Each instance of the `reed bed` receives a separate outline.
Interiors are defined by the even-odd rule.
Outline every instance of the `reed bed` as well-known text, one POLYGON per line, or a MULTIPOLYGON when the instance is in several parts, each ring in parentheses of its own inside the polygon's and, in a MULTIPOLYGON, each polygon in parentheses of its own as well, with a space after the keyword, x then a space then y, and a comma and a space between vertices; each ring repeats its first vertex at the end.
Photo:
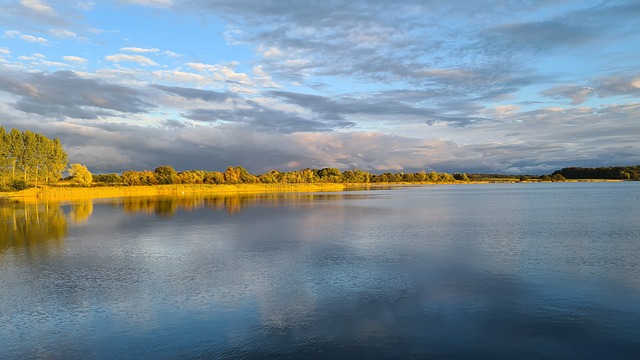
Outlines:
POLYGON ((83 187, 61 186, 42 186, 21 191, 1 194, 5 197, 12 198, 30 198, 64 200, 71 200, 95 198, 112 198, 123 197, 192 194, 200 193, 213 194, 256 193, 291 192, 343 191, 348 185, 331 183, 319 183, 317 184, 247 184, 225 185, 185 184, 142 186, 95 186, 83 187))

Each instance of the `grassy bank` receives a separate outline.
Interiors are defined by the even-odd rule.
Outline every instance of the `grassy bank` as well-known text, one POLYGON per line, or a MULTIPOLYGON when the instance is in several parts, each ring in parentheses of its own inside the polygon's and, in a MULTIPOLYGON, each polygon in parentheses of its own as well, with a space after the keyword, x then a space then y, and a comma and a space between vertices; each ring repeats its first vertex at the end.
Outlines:
POLYGON ((165 185, 143 186, 99 186, 91 187, 51 186, 46 185, 15 192, 0 193, 0 197, 17 198, 30 198, 45 199, 68 200, 94 198, 106 198, 142 196, 172 195, 202 193, 214 194, 255 193, 290 192, 342 191, 349 186, 344 184, 322 183, 320 184, 248 184, 226 185, 165 185))

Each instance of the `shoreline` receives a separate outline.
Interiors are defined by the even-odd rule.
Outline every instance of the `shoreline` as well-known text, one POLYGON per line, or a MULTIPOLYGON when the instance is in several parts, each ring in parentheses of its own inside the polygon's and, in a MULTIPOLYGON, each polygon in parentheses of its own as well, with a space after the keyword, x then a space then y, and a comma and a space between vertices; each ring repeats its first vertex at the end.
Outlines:
POLYGON ((130 197, 193 194, 210 194, 214 195, 262 193, 289 192, 341 191, 349 186, 343 184, 262 184, 258 185, 252 184, 222 185, 190 185, 186 184, 137 186, 90 186, 86 187, 64 186, 52 186, 44 185, 16 192, 0 193, 0 198, 17 199, 69 200, 130 197))
MULTIPOLYGON (((131 197, 142 196, 178 195, 187 194, 209 194, 214 195, 274 193, 309 192, 322 192, 327 191, 336 192, 348 190, 367 190, 374 188, 439 185, 463 185, 504 183, 508 184, 529 183, 540 183, 536 181, 519 181, 507 180, 503 181, 487 180, 488 181, 452 182, 444 182, 440 183, 428 182, 395 183, 313 183, 259 184, 196 184, 149 185, 139 186, 68 186, 42 185, 24 190, 15 192, 0 193, 0 199, 19 199, 68 200, 131 197)), ((572 183, 589 182, 624 182, 624 180, 610 179, 574 179, 563 181, 572 183)))

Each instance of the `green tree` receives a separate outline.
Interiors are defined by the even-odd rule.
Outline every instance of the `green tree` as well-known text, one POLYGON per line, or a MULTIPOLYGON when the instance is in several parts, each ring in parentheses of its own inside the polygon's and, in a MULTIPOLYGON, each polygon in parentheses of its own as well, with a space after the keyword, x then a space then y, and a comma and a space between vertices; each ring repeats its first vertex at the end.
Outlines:
POLYGON ((225 183, 229 184, 248 183, 256 183, 260 180, 255 176, 249 173, 247 170, 240 166, 232 167, 230 166, 225 170, 224 175, 225 183))
POLYGON ((108 183, 113 184, 118 183, 122 182, 121 181, 120 175, 119 177, 118 174, 112 173, 110 174, 101 174, 93 175, 93 181, 96 182, 108 183))
POLYGON ((318 171, 318 175, 321 179, 322 182, 328 182, 337 183, 342 182, 342 174, 340 170, 336 168, 324 168, 318 171))
POLYGON ((199 173, 201 172, 195 171, 184 171, 186 172, 181 172, 177 174, 178 180, 179 178, 179 183, 184 184, 202 184, 204 179, 203 178, 202 174, 199 173))
POLYGON ((127 185, 133 186, 136 185, 142 185, 139 172, 131 170, 127 170, 129 171, 124 171, 121 176, 121 181, 127 185))
POLYGON ((206 172, 203 178, 204 183, 209 184, 224 184, 225 181, 224 174, 220 172, 214 171, 210 172, 206 172))
POLYGON ((86 166, 79 164, 71 164, 69 172, 73 182, 83 185, 87 185, 91 184, 93 180, 92 175, 89 171, 86 166))
POLYGON ((243 183, 255 183, 259 182, 258 178, 255 176, 249 173, 247 170, 240 166, 237 166, 236 169, 239 174, 240 182, 243 183))
POLYGON ((9 154, 11 173, 11 179, 16 179, 16 172, 18 171, 21 164, 24 150, 24 145, 22 133, 18 129, 13 128, 10 132, 8 137, 10 150, 9 154))
POLYGON ((468 182, 470 181, 468 177, 465 173, 459 174, 461 173, 454 173, 453 176, 455 180, 459 181, 468 182))
POLYGON ((163 165, 156 168, 154 172, 158 184, 170 184, 179 183, 179 178, 174 168, 168 165, 163 165))
POLYGON ((36 134, 27 130, 23 134, 23 151, 21 165, 24 181, 27 182, 29 174, 33 179, 34 177, 37 160, 37 141, 36 134))
POLYGON ((278 181, 278 171, 274 170, 269 171, 269 172, 262 174, 258 177, 260 182, 266 184, 270 184, 277 183, 278 181))
POLYGON ((9 135, 4 128, 5 127, 0 127, 0 175, 1 187, 4 188, 6 187, 9 176, 9 172, 11 163, 10 154, 10 148, 9 135))
POLYGON ((228 184, 236 184, 240 182, 240 172, 235 168, 230 166, 225 170, 224 175, 225 183, 228 184))
POLYGON ((66 167, 68 162, 67 154, 64 150, 58 138, 54 138, 51 145, 51 152, 49 153, 47 171, 45 177, 46 182, 50 182, 59 180, 62 176, 62 173, 66 167))
POLYGON ((19 179, 26 183, 37 183, 43 181, 58 180, 66 167, 67 163, 67 156, 62 147, 58 139, 52 140, 41 134, 34 133, 30 131, 21 132, 15 128, 8 132, 3 128, 0 128, 0 185, 5 187, 9 182, 19 179))

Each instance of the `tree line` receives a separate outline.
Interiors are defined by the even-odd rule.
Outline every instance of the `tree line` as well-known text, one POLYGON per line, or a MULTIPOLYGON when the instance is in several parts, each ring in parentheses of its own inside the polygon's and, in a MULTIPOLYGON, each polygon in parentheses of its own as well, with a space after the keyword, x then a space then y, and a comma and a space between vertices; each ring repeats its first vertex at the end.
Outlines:
MULTIPOLYGON (((302 169, 295 171, 282 171, 274 170, 258 175, 251 174, 241 166, 229 166, 224 172, 199 170, 192 170, 179 172, 169 165, 158 166, 155 170, 127 171, 120 173, 92 175, 84 165, 73 163, 69 169, 69 180, 86 185, 93 183, 128 185, 201 184, 258 184, 317 183, 412 183, 416 182, 441 183, 481 181, 488 178, 501 180, 504 176, 511 179, 512 175, 454 174, 421 171, 412 173, 402 172, 375 174, 359 169, 342 171, 338 168, 302 169)), ((32 184, 57 182, 67 168, 67 154, 57 138, 50 139, 41 134, 13 129, 7 131, 0 126, 0 189, 9 190, 21 190, 32 184)), ((640 165, 634 166, 589 168, 571 167, 559 170, 550 175, 536 176, 521 176, 518 181, 563 181, 567 179, 609 179, 640 180, 640 165)))
POLYGON ((26 130, 22 132, 14 128, 9 131, 0 126, 0 188, 21 190, 31 183, 46 183, 58 181, 67 165, 67 154, 57 138, 50 139, 43 135, 26 130))
POLYGON ((398 172, 394 173, 373 174, 363 170, 358 169, 342 171, 336 168, 312 169, 308 168, 286 172, 274 170, 258 175, 251 174, 241 166, 229 166, 224 172, 197 170, 191 170, 179 172, 169 165, 158 166, 154 171, 148 170, 137 171, 133 170, 125 171, 121 174, 99 174, 93 175, 93 181, 108 184, 139 185, 192 184, 244 184, 313 183, 388 183, 411 182, 430 182, 437 183, 463 181, 470 181, 465 174, 453 174, 421 171, 413 173, 398 172))
POLYGON ((582 168, 584 167, 569 167, 556 171, 551 175, 561 175, 568 179, 610 179, 633 180, 640 180, 640 165, 635 166, 604 167, 582 168))

